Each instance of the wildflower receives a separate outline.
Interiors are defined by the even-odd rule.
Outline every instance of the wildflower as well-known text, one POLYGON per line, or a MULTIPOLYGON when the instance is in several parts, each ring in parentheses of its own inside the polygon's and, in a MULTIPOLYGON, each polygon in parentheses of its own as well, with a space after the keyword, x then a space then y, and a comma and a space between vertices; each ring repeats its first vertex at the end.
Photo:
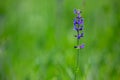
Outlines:
POLYGON ((77 46, 73 46, 75 47, 73 48, 80 49, 84 48, 85 45, 83 43, 82 45, 77 46))
POLYGON ((73 22, 74 28, 73 28, 77 33, 75 36, 75 37, 77 40, 77 45, 73 47, 77 49, 78 49, 76 56, 76 60, 75 73, 75 78, 74 76, 75 79, 73 80, 77 80, 78 73, 79 69, 79 50, 84 48, 85 45, 84 44, 80 44, 79 41, 82 37, 84 37, 83 29, 84 25, 84 19, 81 15, 81 11, 76 9, 74 10, 74 14, 76 14, 77 15, 74 20, 73 22))
MULTIPOLYGON (((76 16, 73 22, 74 26, 73 30, 74 29, 76 32, 77 30, 77 35, 74 36, 77 38, 78 42, 80 42, 78 41, 82 38, 80 37, 84 37, 84 33, 82 32, 83 33, 79 32, 82 31, 84 26, 84 20, 82 16, 81 15, 81 11, 76 9, 75 8, 74 13, 75 15, 76 13, 77 17, 76 16)), ((74 48, 78 48, 79 49, 84 48, 84 45, 80 45, 80 46, 74 46, 74 48)), ((78 45, 79 45, 79 43, 77 44, 78 45)))

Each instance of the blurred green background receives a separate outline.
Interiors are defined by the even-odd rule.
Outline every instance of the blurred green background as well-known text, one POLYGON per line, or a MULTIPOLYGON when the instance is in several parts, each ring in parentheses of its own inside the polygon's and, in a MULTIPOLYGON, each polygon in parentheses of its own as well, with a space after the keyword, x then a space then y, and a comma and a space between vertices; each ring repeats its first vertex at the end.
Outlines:
POLYGON ((80 70, 79 72, 80 80, 120 80, 120 23, 120 0, 84 0, 84 5, 82 5, 83 1, 79 0, 0 0, 0 80, 73 80, 74 76, 75 59, 76 51, 73 47, 77 43, 73 36, 77 33, 73 29, 73 19, 75 16, 72 11, 76 8, 82 9, 83 12, 82 15, 85 21, 85 26, 84 30, 85 36, 81 39, 81 43, 85 43, 85 48, 80 51, 80 57, 79 61, 80 63, 80 70))

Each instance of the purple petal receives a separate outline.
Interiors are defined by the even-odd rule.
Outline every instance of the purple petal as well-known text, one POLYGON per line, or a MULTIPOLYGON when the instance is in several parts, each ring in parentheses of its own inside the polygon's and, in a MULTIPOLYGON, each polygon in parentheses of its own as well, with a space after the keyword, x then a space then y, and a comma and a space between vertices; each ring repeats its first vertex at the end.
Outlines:
POLYGON ((78 25, 80 25, 84 23, 84 22, 83 18, 79 18, 81 19, 78 19, 78 25))
POLYGON ((74 24, 74 26, 73 30, 78 30, 76 26, 74 24))
POLYGON ((77 39, 80 39, 81 37, 80 33, 77 37, 77 39))
POLYGON ((77 30, 78 30, 77 25, 76 27, 77 21, 78 20, 74 19, 74 28, 72 29, 77 30))
POLYGON ((77 10, 75 8, 74 10, 74 14, 77 14, 77 10))
POLYGON ((78 25, 80 25, 81 24, 81 20, 79 18, 78 20, 78 25))
POLYGON ((81 45, 80 46, 81 49, 84 48, 85 45, 83 44, 81 45))
POLYGON ((80 14, 75 18, 80 19, 81 18, 80 14))
POLYGON ((80 23, 83 24, 84 24, 84 19, 82 17, 80 23))
POLYGON ((78 23, 76 19, 74 19, 74 25, 76 25, 78 23))

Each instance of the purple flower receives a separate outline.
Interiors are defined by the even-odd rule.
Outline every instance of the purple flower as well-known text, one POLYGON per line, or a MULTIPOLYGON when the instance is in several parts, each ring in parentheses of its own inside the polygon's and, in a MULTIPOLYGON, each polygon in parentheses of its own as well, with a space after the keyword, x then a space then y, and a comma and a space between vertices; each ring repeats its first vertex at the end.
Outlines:
POLYGON ((74 30, 78 30, 77 25, 78 23, 76 19, 74 19, 74 30))
POLYGON ((80 25, 84 24, 84 22, 83 18, 79 18, 81 19, 78 19, 78 25, 80 25))
POLYGON ((84 24, 84 19, 82 17, 80 22, 82 23, 80 24, 84 24))
POLYGON ((85 33, 82 33, 78 35, 77 38, 78 39, 79 39, 84 36, 82 35, 85 33))
POLYGON ((78 29, 76 26, 75 24, 73 29, 77 31, 78 29))
POLYGON ((76 39, 81 39, 79 38, 83 37, 84 33, 79 34, 74 36, 78 38, 76 39))
POLYGON ((73 24, 74 22, 74 30, 78 30, 76 31, 80 30, 83 30, 83 25, 82 27, 83 23, 83 19, 78 19, 77 21, 75 18, 73 24), (78 26, 81 25, 81 27, 78 26))
POLYGON ((81 37, 80 33, 77 37, 77 39, 80 39, 81 37))
POLYGON ((79 31, 83 30, 83 27, 77 28, 75 24, 73 30, 79 31))
POLYGON ((74 13, 78 15, 77 16, 74 20, 73 22, 74 24, 74 30, 79 31, 79 30, 83 30, 83 26, 84 22, 83 18, 80 16, 80 11, 77 11, 75 8, 74 13), (82 26, 82 27, 81 28, 81 26, 82 26))
POLYGON ((74 48, 81 49, 85 47, 85 45, 83 44, 79 46, 74 46, 74 48))
POLYGON ((85 45, 83 44, 78 47, 82 49, 83 48, 84 48, 85 45))
POLYGON ((80 15, 81 11, 76 9, 74 9, 74 14, 76 14, 80 15))
MULTIPOLYGON (((82 37, 84 36, 84 33, 80 33, 81 30, 82 32, 84 25, 83 27, 84 23, 84 20, 81 15, 81 11, 80 10, 76 10, 75 8, 74 12, 77 16, 74 20, 73 22, 74 26, 74 30, 78 31, 77 32, 77 35, 75 35, 76 39, 77 37, 78 43, 81 38, 82 37)), ((74 48, 78 48, 79 49, 84 48, 84 44, 79 46, 74 46, 74 48)), ((79 44, 80 43, 76 44, 79 45, 79 44)))
POLYGON ((77 14, 77 10, 75 8, 74 10, 74 14, 77 14))
POLYGON ((78 23, 76 19, 74 19, 74 25, 78 24, 78 23))

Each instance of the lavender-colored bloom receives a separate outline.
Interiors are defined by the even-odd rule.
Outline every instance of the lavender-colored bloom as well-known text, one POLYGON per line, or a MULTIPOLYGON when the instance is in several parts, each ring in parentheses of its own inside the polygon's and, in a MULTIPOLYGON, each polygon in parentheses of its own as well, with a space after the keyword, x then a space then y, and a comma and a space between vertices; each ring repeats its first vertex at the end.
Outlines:
POLYGON ((83 44, 78 47, 82 49, 83 48, 84 48, 85 45, 83 44))
POLYGON ((83 44, 79 46, 74 46, 74 48, 81 49, 85 47, 85 45, 83 44))
POLYGON ((78 24, 78 23, 76 19, 74 19, 74 25, 78 24))
POLYGON ((77 39, 80 39, 81 37, 80 33, 77 37, 77 39))
POLYGON ((83 25, 82 27, 83 23, 83 20, 82 19, 78 19, 78 22, 75 18, 74 20, 74 30, 78 30, 76 31, 81 30, 83 30, 83 25), (81 25, 81 27, 78 26, 81 25))
POLYGON ((77 10, 75 8, 74 10, 74 14, 77 14, 77 10))
POLYGON ((78 19, 82 18, 79 14, 76 18, 78 19))
POLYGON ((76 39, 81 39, 79 38, 83 37, 84 33, 79 34, 74 36, 78 38, 76 39))
POLYGON ((83 26, 84 22, 83 18, 80 16, 80 11, 77 11, 75 8, 74 13, 78 14, 76 15, 78 16, 74 19, 73 24, 74 22, 74 30, 79 31, 79 30, 83 30, 83 26), (81 26, 82 26, 82 27, 81 28, 81 26))
POLYGON ((78 20, 74 19, 74 30, 77 30, 77 21, 78 20))
POLYGON ((78 72, 79 68, 79 49, 80 49, 84 48, 84 44, 80 45, 79 40, 82 39, 80 38, 84 36, 84 33, 80 31, 82 31, 84 26, 83 27, 84 23, 84 20, 81 15, 81 11, 80 10, 76 10, 75 8, 74 13, 78 16, 76 17, 75 18, 73 22, 74 24, 74 30, 78 33, 74 36, 77 38, 77 45, 73 47, 77 49, 78 49, 78 51, 76 55, 76 64, 75 68, 76 66, 75 73, 75 79, 73 80, 77 80, 78 72))
POLYGON ((78 25, 80 25, 84 24, 84 22, 83 18, 79 18, 81 19, 78 19, 78 25))
POLYGON ((79 31, 83 30, 83 27, 77 28, 75 24, 73 30, 79 31))
POLYGON ((81 24, 84 24, 84 20, 85 19, 81 18, 81 24))
MULTIPOLYGON (((80 38, 81 39, 82 36, 83 38, 84 34, 85 33, 80 33, 81 30, 82 32, 84 25, 83 27, 84 23, 84 20, 81 15, 81 11, 80 10, 76 10, 75 8, 74 13, 78 16, 74 19, 73 24, 74 22, 74 30, 77 31, 77 35, 75 35, 76 39, 77 37, 78 43, 80 38)), ((84 45, 80 45, 81 46, 76 46, 73 48, 77 48, 80 49, 84 48, 84 45)), ((79 43, 78 44, 76 45, 79 45, 79 43)))
POLYGON ((80 33, 79 35, 76 35, 74 36, 78 38, 76 39, 80 39, 81 37, 80 33))
POLYGON ((75 24, 73 30, 79 31, 78 30, 78 29, 75 24))
POLYGON ((74 14, 76 14, 80 15, 80 11, 76 9, 74 9, 74 14))
POLYGON ((74 14, 76 14, 80 15, 80 13, 82 13, 80 10, 74 9, 74 14))

